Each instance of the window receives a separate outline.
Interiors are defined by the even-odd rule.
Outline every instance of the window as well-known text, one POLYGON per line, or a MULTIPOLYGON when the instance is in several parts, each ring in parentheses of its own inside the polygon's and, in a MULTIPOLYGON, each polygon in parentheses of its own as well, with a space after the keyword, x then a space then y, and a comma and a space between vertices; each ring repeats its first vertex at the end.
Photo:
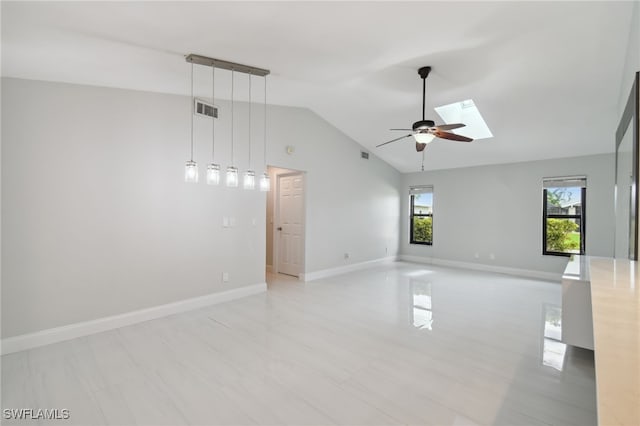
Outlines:
POLYGON ((585 254, 585 218, 586 196, 586 177, 573 177, 571 178, 556 178, 544 179, 543 184, 543 254, 550 255, 558 255, 585 254))
POLYGON ((419 244, 432 245, 433 241, 433 186, 423 186, 419 187, 410 187, 411 202, 410 209, 410 244, 419 244))

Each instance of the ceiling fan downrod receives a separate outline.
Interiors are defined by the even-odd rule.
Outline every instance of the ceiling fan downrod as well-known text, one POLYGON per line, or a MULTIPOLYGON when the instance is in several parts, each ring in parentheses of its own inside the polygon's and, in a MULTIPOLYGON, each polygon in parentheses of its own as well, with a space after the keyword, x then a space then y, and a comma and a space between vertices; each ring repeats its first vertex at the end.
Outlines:
POLYGON ((422 121, 425 121, 426 109, 426 79, 431 71, 431 67, 429 66, 424 66, 426 67, 421 67, 418 71, 418 73, 422 79, 423 81, 423 96, 422 109, 423 113, 422 117, 422 121))

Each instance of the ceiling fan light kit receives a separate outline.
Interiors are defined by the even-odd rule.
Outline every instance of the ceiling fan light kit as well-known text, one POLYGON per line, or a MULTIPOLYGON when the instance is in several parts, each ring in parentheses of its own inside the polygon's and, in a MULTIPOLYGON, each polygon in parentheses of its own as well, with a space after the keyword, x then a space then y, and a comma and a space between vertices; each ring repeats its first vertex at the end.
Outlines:
POLYGON ((417 132, 413 134, 414 138, 417 143, 427 144, 431 142, 435 139, 435 135, 431 133, 424 131, 426 132, 417 132))
POLYGON ((425 119, 426 111, 426 79, 430 73, 432 68, 429 66, 419 68, 418 73, 423 82, 422 115, 422 120, 414 122, 411 129, 389 129, 393 131, 397 130, 406 131, 410 130, 413 132, 406 135, 375 146, 380 147, 400 140, 412 136, 416 143, 416 152, 424 152, 426 145, 430 143, 436 138, 465 142, 470 142, 474 139, 445 131, 463 127, 466 125, 461 123, 438 125, 437 127, 434 121, 425 119))

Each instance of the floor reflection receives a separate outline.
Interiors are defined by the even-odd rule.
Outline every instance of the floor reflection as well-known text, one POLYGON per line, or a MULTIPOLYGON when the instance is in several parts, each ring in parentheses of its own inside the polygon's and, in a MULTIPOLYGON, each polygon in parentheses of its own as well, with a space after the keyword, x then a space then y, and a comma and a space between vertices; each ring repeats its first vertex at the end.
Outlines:
POLYGON ((542 365, 551 367, 559 371, 563 370, 566 354, 566 344, 562 343, 562 312, 560 307, 556 305, 544 304, 544 323, 543 344, 542 365))
POLYGON ((412 309, 411 311, 413 326, 419 329, 433 330, 432 293, 432 286, 430 282, 411 281, 412 299, 412 309))

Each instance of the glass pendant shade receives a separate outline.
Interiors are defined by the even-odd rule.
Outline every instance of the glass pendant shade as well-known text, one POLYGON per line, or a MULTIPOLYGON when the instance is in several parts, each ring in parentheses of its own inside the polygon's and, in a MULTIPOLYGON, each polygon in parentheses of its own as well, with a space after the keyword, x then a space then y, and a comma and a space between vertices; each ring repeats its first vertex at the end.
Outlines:
POLYGON ((232 166, 228 166, 227 168, 226 175, 226 186, 229 187, 237 187, 238 185, 238 170, 236 167, 232 166))
POLYGON ((212 185, 219 185, 220 181, 220 166, 217 164, 212 163, 208 165, 207 170, 207 184, 212 185))
POLYGON ((270 191, 270 178, 267 172, 264 172, 260 179, 260 191, 266 192, 270 191))
POLYGON ((427 144, 431 142, 435 139, 435 135, 434 135, 430 133, 414 133, 414 137, 416 142, 421 143, 427 143, 427 144))
POLYGON ((251 190, 255 189, 255 172, 250 170, 249 170, 244 173, 243 185, 244 189, 251 190))
POLYGON ((192 160, 188 161, 187 162, 185 168, 185 182, 190 183, 197 183, 198 181, 198 167, 196 162, 192 160))

